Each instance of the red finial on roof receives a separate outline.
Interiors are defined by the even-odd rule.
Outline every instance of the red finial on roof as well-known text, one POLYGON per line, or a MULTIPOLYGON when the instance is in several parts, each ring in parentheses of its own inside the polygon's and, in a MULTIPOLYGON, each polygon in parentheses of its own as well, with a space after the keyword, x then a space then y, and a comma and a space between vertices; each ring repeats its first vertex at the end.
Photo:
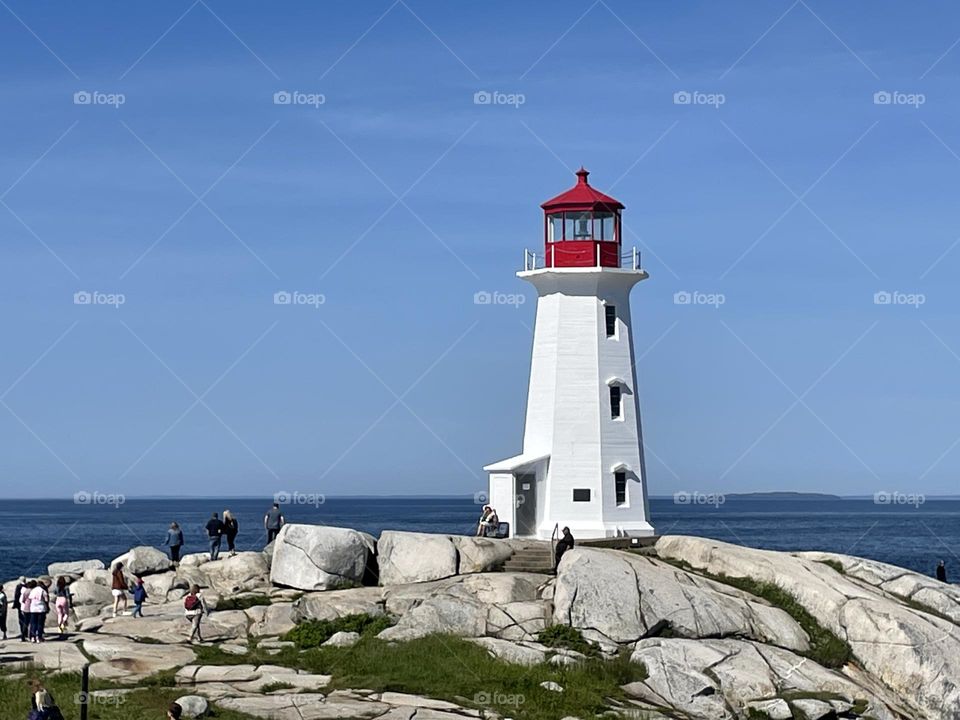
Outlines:
POLYGON ((578 180, 574 187, 544 203, 540 206, 547 212, 552 212, 566 210, 575 211, 580 210, 615 211, 623 209, 623 205, 617 200, 597 190, 589 184, 587 178, 590 173, 582 166, 576 173, 578 180))

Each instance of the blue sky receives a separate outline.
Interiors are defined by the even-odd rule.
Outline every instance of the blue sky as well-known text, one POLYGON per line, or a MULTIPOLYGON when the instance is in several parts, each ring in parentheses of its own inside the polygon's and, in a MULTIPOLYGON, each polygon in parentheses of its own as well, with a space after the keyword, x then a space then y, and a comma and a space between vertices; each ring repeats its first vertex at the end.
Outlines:
POLYGON ((515 278, 524 250, 541 244, 540 202, 573 184, 572 170, 587 165, 594 184, 626 203, 630 243, 640 246, 650 277, 632 295, 651 492, 797 490, 863 494, 879 490, 953 494, 960 463, 960 327, 957 323, 960 217, 954 189, 960 179, 959 10, 951 3, 702 2, 314 2, 282 5, 222 1, 84 5, 6 0, 0 8, 0 236, 1 240, 0 471, 5 496, 66 496, 81 489, 132 494, 270 494, 282 489, 329 494, 472 493, 486 486, 481 467, 520 448, 534 305, 528 286, 515 278), (527 294, 520 307, 474 305, 480 290, 527 294), (278 290, 324 295, 320 307, 274 305, 278 290), (75 305, 75 292, 122 294, 124 305, 75 305), (523 95, 520 105, 475 105, 474 94, 481 91, 523 95), (721 306, 676 304, 676 292, 722 294, 721 306), (275 92, 323 95, 323 104, 274 104, 275 92), (681 92, 696 93, 707 104, 674 102, 681 92), (875 304, 877 292, 900 292, 893 304, 875 304), (99 93, 89 105, 73 102, 78 92, 99 93))

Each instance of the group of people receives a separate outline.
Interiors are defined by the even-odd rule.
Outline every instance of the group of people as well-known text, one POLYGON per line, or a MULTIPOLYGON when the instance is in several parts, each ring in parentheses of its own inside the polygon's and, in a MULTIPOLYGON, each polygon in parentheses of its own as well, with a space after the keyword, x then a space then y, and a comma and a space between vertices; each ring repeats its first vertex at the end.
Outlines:
MULTIPOLYGON (((228 554, 233 557, 236 553, 236 540, 239 533, 239 522, 235 515, 228 509, 221 514, 214 512, 204 526, 211 562, 219 559, 224 538, 226 539, 228 554)), ((162 545, 168 549, 170 559, 175 566, 179 564, 184 543, 184 533, 179 524, 175 521, 170 524, 162 545)), ((268 544, 276 538, 286 521, 277 502, 265 514, 263 522, 268 544)))
POLYGON ((70 612, 73 608, 68 578, 61 576, 55 582, 49 577, 30 579, 20 576, 14 590, 12 601, 0 586, 0 631, 4 640, 8 638, 7 616, 9 604, 17 614, 20 640, 25 642, 40 643, 45 641, 45 628, 51 607, 51 587, 58 628, 61 634, 66 632, 70 612))

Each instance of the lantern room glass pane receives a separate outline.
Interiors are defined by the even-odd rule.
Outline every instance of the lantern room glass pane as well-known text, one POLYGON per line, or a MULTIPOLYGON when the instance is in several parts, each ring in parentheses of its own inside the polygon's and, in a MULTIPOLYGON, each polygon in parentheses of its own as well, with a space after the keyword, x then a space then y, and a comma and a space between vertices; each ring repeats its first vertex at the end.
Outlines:
POLYGON ((567 213, 568 222, 567 227, 573 230, 566 235, 566 239, 581 240, 588 240, 592 239, 592 218, 590 212, 580 212, 576 213, 567 213))
POLYGON ((548 216, 548 239, 551 243, 563 240, 563 213, 558 213, 548 216))
POLYGON ((610 241, 615 240, 614 220, 615 218, 614 213, 603 212, 601 213, 595 213, 594 217, 595 239, 599 240, 610 241))

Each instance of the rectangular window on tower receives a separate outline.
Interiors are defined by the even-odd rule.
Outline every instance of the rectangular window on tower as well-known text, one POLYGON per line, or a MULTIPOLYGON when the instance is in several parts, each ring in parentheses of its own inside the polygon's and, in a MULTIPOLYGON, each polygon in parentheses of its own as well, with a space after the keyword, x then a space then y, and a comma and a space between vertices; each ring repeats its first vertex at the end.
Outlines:
POLYGON ((619 508, 627 505, 627 486, 626 473, 622 471, 615 472, 615 488, 616 504, 619 508))
POLYGON ((605 316, 606 336, 609 338, 616 337, 617 325, 617 318, 616 307, 609 304, 605 306, 605 316))
POLYGON ((575 488, 573 491, 573 502, 590 502, 591 498, 591 492, 589 488, 582 489, 575 488))
POLYGON ((619 385, 610 386, 610 396, 611 418, 614 419, 622 419, 621 389, 619 385))

